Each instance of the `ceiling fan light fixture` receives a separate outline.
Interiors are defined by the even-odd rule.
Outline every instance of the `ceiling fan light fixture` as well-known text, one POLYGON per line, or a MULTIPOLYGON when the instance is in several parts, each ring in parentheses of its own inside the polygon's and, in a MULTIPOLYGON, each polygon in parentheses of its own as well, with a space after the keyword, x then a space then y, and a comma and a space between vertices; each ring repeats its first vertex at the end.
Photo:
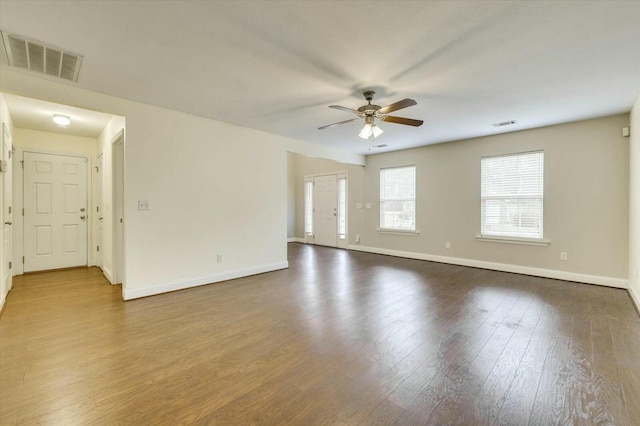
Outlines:
POLYGON ((54 123, 60 126, 64 127, 68 126, 71 122, 71 120, 69 116, 58 114, 54 114, 52 119, 54 123))
POLYGON ((359 135, 362 139, 373 140, 378 137, 383 133, 383 130, 379 127, 377 125, 373 124, 366 123, 363 128, 359 134, 359 135))

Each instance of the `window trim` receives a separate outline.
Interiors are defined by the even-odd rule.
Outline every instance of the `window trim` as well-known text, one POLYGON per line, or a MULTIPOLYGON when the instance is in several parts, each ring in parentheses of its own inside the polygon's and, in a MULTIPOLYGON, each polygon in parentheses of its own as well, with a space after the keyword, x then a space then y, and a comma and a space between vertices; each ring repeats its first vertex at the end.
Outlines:
POLYGON ((544 224, 545 194, 544 175, 545 177, 545 153, 543 149, 527 151, 481 156, 480 172, 480 213, 481 217, 480 224, 480 233, 475 237, 477 241, 484 242, 503 243, 521 245, 548 246, 551 242, 543 237, 545 229, 544 224), (542 179, 543 178, 541 202, 541 223, 542 233, 540 237, 533 237, 511 236, 488 234, 482 234, 484 217, 483 208, 483 200, 488 199, 502 199, 506 198, 515 199, 531 199, 532 197, 519 195, 507 197, 497 196, 492 196, 482 197, 482 183, 483 179, 482 172, 482 160, 494 158, 501 158, 526 155, 540 153, 543 155, 542 179))
MULTIPOLYGON (((417 165, 413 163, 403 165, 384 167, 380 167, 378 175, 378 182, 380 185, 380 180, 383 170, 399 169, 412 167, 414 170, 414 196, 413 200, 414 206, 413 229, 386 228, 381 226, 382 216, 382 210, 383 201, 381 192, 383 187, 379 186, 378 191, 378 200, 379 204, 378 213, 379 215, 377 232, 382 233, 404 235, 415 235, 419 234, 418 228, 417 211, 417 183, 418 179, 417 174, 417 165)), ((396 201, 411 201, 411 199, 397 199, 396 201)))

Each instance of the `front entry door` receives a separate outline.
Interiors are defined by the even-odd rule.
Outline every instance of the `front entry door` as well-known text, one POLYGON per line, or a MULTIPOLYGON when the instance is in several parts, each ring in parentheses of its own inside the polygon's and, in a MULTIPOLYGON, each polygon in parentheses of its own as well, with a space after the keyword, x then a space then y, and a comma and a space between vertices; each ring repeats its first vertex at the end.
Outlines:
POLYGON ((336 175, 328 175, 326 176, 319 176, 315 178, 314 192, 315 220, 315 244, 333 247, 337 247, 337 205, 336 182, 336 175))
POLYGON ((87 194, 87 159, 80 157, 24 152, 24 272, 83 266, 87 266, 87 229, 88 217, 87 194))

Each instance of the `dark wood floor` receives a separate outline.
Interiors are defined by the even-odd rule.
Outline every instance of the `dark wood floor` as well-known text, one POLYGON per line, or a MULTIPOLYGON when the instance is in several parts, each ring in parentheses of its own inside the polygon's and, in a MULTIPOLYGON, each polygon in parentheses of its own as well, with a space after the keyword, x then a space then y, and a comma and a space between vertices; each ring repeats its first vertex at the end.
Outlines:
POLYGON ((41 273, 16 278, 0 323, 0 424, 404 424, 493 424, 508 425, 595 424, 638 425, 640 421, 640 320, 626 292, 622 290, 456 266, 295 244, 289 244, 290 269, 128 302, 121 301, 120 288, 108 285, 96 268, 41 273))

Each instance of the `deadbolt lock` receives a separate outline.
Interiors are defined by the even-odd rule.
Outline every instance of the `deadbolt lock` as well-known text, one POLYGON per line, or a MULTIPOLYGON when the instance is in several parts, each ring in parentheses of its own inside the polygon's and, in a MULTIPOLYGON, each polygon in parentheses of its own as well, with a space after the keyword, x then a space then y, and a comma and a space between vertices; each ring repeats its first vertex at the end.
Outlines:
POLYGON ((80 211, 83 212, 85 211, 85 208, 81 208, 80 211))

